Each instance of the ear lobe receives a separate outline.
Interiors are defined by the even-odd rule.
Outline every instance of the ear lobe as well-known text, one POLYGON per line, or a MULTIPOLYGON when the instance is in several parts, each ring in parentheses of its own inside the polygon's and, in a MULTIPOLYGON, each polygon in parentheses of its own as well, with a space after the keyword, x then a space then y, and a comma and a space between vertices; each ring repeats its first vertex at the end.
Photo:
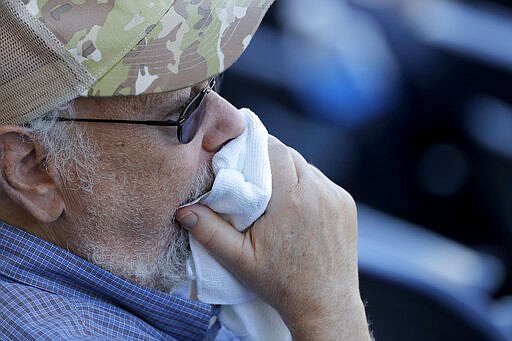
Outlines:
POLYGON ((58 219, 64 210, 64 203, 56 185, 56 178, 49 174, 45 166, 46 153, 38 142, 33 141, 27 130, 19 126, 0 126, 0 169, 2 173, 0 180, 0 186, 10 199, 30 214, 37 220, 43 223, 50 223, 58 219))

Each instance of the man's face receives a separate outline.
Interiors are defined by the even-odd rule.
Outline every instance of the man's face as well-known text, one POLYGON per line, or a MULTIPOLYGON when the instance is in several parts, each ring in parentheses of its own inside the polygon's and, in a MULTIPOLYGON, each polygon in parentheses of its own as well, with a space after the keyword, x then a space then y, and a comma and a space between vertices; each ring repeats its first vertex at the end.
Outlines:
MULTIPOLYGON (((184 279, 189 251, 187 234, 173 220, 178 207, 210 189, 213 181, 211 170, 211 158, 224 144, 241 133, 245 127, 242 118, 236 109, 215 93, 210 93, 204 100, 206 116, 194 140, 184 146, 177 141, 175 127, 152 127, 140 125, 96 123, 78 123, 98 151, 96 161, 92 167, 95 173, 88 176, 93 179, 89 190, 84 189, 77 177, 63 181, 62 190, 66 206, 65 213, 59 221, 58 235, 71 251, 120 276, 150 287, 168 291, 184 279)), ((76 115, 81 118, 97 118, 141 120, 165 120, 168 113, 176 111, 205 84, 193 88, 165 94, 101 99, 97 98, 83 98, 75 101, 76 115)), ((91 160, 81 160, 86 163, 91 160)))

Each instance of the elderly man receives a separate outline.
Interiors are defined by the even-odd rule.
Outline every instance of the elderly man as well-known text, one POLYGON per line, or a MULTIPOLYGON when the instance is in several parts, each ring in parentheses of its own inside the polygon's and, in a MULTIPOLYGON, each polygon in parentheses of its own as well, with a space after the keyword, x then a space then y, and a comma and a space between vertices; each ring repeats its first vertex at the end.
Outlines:
POLYGON ((369 340, 364 308, 358 290, 355 206, 350 196, 304 160, 298 153, 270 136, 268 149, 272 174, 272 196, 264 214, 242 234, 222 217, 202 204, 182 206, 211 189, 213 180, 212 157, 244 131, 246 124, 240 112, 215 92, 214 77, 230 66, 243 51, 272 1, 110 0, 3 0, 0 6, 0 222, 0 335, 2 339, 158 339, 198 340, 215 338, 215 315, 218 307, 170 294, 187 280, 187 261, 190 256, 188 232, 232 274, 278 312, 295 340, 369 340))

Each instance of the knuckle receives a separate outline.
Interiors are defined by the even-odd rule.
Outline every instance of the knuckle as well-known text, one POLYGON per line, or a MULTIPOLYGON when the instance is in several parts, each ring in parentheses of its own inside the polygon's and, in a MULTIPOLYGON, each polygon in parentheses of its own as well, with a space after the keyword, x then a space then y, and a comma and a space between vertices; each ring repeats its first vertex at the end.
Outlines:
POLYGON ((355 209, 356 208, 356 204, 355 200, 351 194, 347 191, 341 187, 338 187, 337 189, 341 200, 344 202, 347 207, 355 209))
POLYGON ((351 219, 357 219, 357 205, 355 200, 351 194, 342 188, 340 186, 338 189, 338 194, 340 202, 341 208, 347 217, 351 219))
POLYGON ((278 144, 281 142, 274 136, 269 134, 268 137, 268 141, 269 147, 276 144, 278 144))
POLYGON ((277 140, 269 144, 269 153, 271 158, 274 157, 282 157, 282 155, 289 153, 289 150, 287 146, 277 140))
POLYGON ((294 206, 300 206, 304 204, 304 199, 307 199, 312 194, 307 191, 302 182, 298 182, 290 187, 289 196, 290 201, 293 205, 294 206))
POLYGON ((218 232, 216 228, 211 228, 213 229, 207 229, 209 230, 202 233, 201 237, 202 243, 205 248, 209 250, 215 251, 215 243, 217 232, 218 232))

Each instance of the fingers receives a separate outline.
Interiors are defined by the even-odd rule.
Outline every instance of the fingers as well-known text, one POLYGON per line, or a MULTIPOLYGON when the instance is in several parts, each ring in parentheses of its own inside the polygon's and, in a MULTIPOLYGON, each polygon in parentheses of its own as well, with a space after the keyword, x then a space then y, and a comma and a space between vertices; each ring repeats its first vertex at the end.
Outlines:
POLYGON ((294 168, 293 160, 288 147, 275 138, 271 136, 269 138, 269 153, 272 175, 272 187, 275 188, 279 186, 284 186, 295 185, 298 181, 298 177, 294 168), (286 173, 286 177, 281 176, 286 173))
MULTIPOLYGON (((251 264, 250 260, 255 250, 251 233, 242 234, 237 231, 219 215, 203 205, 196 204, 191 206, 185 207, 177 211, 176 218, 182 227, 186 228, 193 237, 220 262, 226 267, 234 271, 240 270, 244 265, 251 264)), ((269 137, 269 148, 274 194, 271 201, 281 202, 290 196, 290 190, 298 189, 299 176, 306 171, 309 166, 302 156, 294 150, 286 146, 275 138, 269 137)), ((283 209, 282 205, 278 205, 278 209, 283 209)))
POLYGON ((269 153, 272 172, 272 179, 273 189, 277 188, 286 189, 295 188, 300 181, 301 178, 311 176, 312 166, 305 160, 303 156, 294 149, 285 145, 276 138, 272 136, 269 136, 269 153))
POLYGON ((237 261, 241 257, 244 240, 243 234, 240 233, 220 216, 205 206, 198 204, 182 208, 177 211, 176 218, 182 227, 186 228, 193 237, 220 262, 225 266, 229 268, 235 266, 237 261))
POLYGON ((307 162, 301 154, 294 149, 290 147, 288 147, 290 155, 294 164, 298 178, 299 178, 300 181, 300 178, 305 176, 309 176, 312 168, 314 167, 312 165, 307 162))
POLYGON ((310 177, 315 178, 319 180, 328 182, 330 186, 331 185, 339 188, 339 186, 331 180, 321 171, 313 165, 306 161, 304 157, 298 152, 294 149, 290 147, 286 147, 290 155, 291 159, 294 164, 299 182, 301 177, 310 177))

